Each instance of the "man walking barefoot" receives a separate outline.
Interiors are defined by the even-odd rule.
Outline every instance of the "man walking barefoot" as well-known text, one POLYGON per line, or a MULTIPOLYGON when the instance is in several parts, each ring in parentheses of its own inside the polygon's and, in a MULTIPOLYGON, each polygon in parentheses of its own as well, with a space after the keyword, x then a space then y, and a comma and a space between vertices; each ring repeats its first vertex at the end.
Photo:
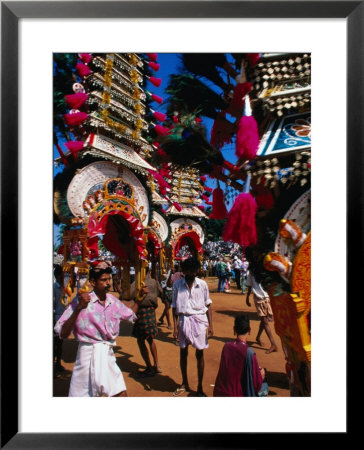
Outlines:
POLYGON ((202 384, 204 372, 204 349, 208 347, 208 337, 213 336, 212 317, 211 306, 212 301, 209 297, 209 291, 206 282, 196 277, 201 265, 198 260, 194 258, 190 258, 182 262, 181 267, 184 274, 183 278, 174 283, 173 287, 172 306, 174 325, 174 336, 178 341, 180 348, 180 365, 182 377, 182 385, 172 394, 176 396, 190 390, 187 374, 187 368, 188 346, 191 345, 196 349, 196 354, 198 378, 197 397, 204 397, 207 395, 203 392, 202 384))
POLYGON ((260 282, 255 278, 258 278, 257 272, 254 272, 254 268, 250 266, 250 269, 247 278, 247 283, 248 289, 246 298, 246 302, 247 306, 251 306, 249 299, 251 293, 253 293, 253 296, 256 309, 261 321, 256 339, 258 345, 262 346, 261 335, 264 330, 265 330, 271 344, 270 348, 266 352, 267 354, 278 351, 272 332, 268 323, 273 321, 273 313, 271 308, 269 296, 264 290, 260 282))

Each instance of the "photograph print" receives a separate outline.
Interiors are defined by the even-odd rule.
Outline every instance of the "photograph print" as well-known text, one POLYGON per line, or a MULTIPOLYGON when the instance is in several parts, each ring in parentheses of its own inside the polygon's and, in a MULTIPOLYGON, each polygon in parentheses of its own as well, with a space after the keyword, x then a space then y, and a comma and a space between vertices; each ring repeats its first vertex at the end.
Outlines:
POLYGON ((311 53, 182 53, 53 53, 53 324, 53 397, 311 397, 311 53))

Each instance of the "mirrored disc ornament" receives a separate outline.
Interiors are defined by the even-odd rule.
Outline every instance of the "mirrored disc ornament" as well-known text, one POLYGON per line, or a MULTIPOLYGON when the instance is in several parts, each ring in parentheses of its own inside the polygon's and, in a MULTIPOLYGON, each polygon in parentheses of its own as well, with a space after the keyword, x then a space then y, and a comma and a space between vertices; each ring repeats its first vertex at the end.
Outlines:
POLYGON ((83 85, 80 83, 74 83, 72 87, 73 91, 76 93, 85 93, 85 89, 83 85))

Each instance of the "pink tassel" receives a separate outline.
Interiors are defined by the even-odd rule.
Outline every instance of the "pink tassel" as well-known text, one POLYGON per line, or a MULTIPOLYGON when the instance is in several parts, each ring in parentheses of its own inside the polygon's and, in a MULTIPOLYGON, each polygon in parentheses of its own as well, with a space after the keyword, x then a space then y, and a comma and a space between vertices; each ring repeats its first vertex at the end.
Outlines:
POLYGON ((228 213, 224 202, 224 193, 222 189, 220 188, 215 188, 213 192, 213 206, 211 215, 209 217, 212 219, 217 219, 217 220, 226 218, 228 213))
POLYGON ((63 163, 66 167, 69 167, 69 164, 59 144, 57 143, 55 144, 60 155, 63 163))
POLYGON ((65 143, 65 145, 67 148, 69 150, 73 152, 77 152, 84 148, 84 142, 82 141, 69 141, 65 143))
POLYGON ((220 112, 214 121, 213 126, 211 132, 211 138, 210 142, 212 146, 220 148, 227 144, 231 143, 232 137, 234 133, 234 125, 225 118, 225 113, 220 112))
POLYGON ((204 185, 204 190, 208 192, 213 192, 213 188, 212 188, 205 186, 204 185))
POLYGON ((169 179, 171 178, 170 173, 171 172, 167 169, 163 168, 164 169, 160 169, 159 172, 161 176, 165 178, 169 178, 169 179))
POLYGON ((154 61, 158 61, 157 60, 158 55, 154 53, 148 53, 146 54, 150 60, 156 62, 154 61))
POLYGON ((160 67, 161 66, 157 63, 153 62, 148 62, 148 64, 154 71, 158 71, 160 67))
POLYGON ((156 125, 154 128, 156 132, 159 136, 163 136, 167 135, 171 133, 171 130, 168 128, 164 127, 160 125, 156 125))
POLYGON ((151 94, 152 101, 153 100, 157 102, 157 103, 162 104, 163 102, 163 98, 160 97, 160 96, 153 94, 151 94))
POLYGON ((235 153, 238 159, 250 160, 254 159, 257 153, 259 145, 259 138, 257 122, 253 116, 243 116, 240 120, 238 125, 238 129, 236 137, 236 148, 235 153))
POLYGON ((174 115, 172 118, 172 119, 174 123, 178 123, 179 121, 178 116, 174 115))
POLYGON ((253 66, 257 63, 260 58, 261 54, 259 53, 247 53, 247 55, 246 55, 251 65, 253 66))
POLYGON ((209 173, 209 177, 212 179, 219 179, 223 173, 222 166, 220 166, 213 164, 213 170, 209 173))
POLYGON ((261 182, 261 184, 256 184, 252 185, 253 190, 256 201, 259 208, 260 209, 268 210, 272 208, 274 205, 275 201, 270 189, 264 186, 264 177, 263 175, 261 182))
POLYGON ((160 149, 156 149, 158 150, 156 152, 158 156, 162 157, 162 158, 167 156, 167 154, 164 150, 160 149))
POLYGON ((84 148, 84 142, 82 141, 69 141, 65 143, 65 147, 66 146, 68 150, 70 150, 72 154, 74 159, 77 160, 77 153, 84 148))
POLYGON ((76 69, 78 73, 81 77, 85 77, 89 75, 91 72, 90 68, 86 65, 82 63, 77 63, 76 68, 76 69))
POLYGON ((80 53, 79 56, 80 58, 84 64, 88 64, 91 60, 92 59, 92 55, 89 53, 80 53))
POLYGON ((200 176, 200 179, 203 183, 207 181, 207 177, 205 176, 200 176))
POLYGON ((198 208, 203 211, 205 208, 203 205, 198 205, 198 208))
POLYGON ((224 228, 222 237, 224 241, 231 241, 243 246, 246 247, 257 244, 257 237, 255 220, 255 216, 257 209, 256 201, 250 193, 241 193, 236 198, 233 206, 228 214, 227 221, 224 228))
POLYGON ((158 183, 160 187, 166 188, 170 189, 171 187, 164 179, 161 175, 161 174, 156 171, 152 170, 149 170, 149 172, 155 179, 158 183))
POLYGON ((163 168, 165 175, 166 178, 171 179, 173 178, 170 171, 168 164, 169 163, 163 163, 163 168))
POLYGON ((236 148, 235 153, 239 160, 250 160, 254 159, 257 153, 259 146, 259 139, 258 126, 256 121, 251 112, 250 101, 248 95, 245 97, 244 112, 244 116, 240 119, 236 136, 236 148))
POLYGON ((154 111, 153 114, 156 119, 162 122, 164 122, 166 119, 166 114, 156 111, 154 111))
POLYGON ((181 205, 177 204, 179 203, 173 202, 172 203, 172 204, 179 212, 183 210, 182 209, 181 205))
POLYGON ((202 194, 201 197, 204 201, 208 202, 209 201, 209 197, 205 196, 207 195, 202 194))
POLYGON ((69 114, 65 114, 64 117, 67 124, 68 125, 72 127, 72 126, 76 126, 81 124, 83 122, 88 118, 88 114, 87 114, 83 112, 76 112, 78 113, 69 114))
POLYGON ((149 77, 148 77, 150 82, 155 86, 158 87, 161 85, 162 80, 161 78, 149 77))
POLYGON ((202 122, 202 119, 198 117, 196 117, 195 120, 195 122, 199 124, 200 123, 202 122))
POLYGON ((252 90, 252 85, 249 81, 244 83, 240 83, 235 86, 234 90, 233 97, 226 112, 236 117, 242 116, 245 101, 244 97, 252 90))
POLYGON ((73 109, 77 109, 84 104, 88 97, 88 95, 84 93, 74 93, 76 94, 67 95, 66 94, 65 99, 69 107, 73 109))

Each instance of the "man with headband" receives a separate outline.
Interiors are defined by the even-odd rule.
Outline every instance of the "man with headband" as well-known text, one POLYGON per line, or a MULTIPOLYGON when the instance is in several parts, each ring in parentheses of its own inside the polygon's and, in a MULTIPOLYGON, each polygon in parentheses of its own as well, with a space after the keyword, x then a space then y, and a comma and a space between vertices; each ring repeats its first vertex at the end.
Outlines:
POLYGON ((197 397, 205 397, 206 395, 203 391, 202 385, 204 370, 204 357, 203 350, 208 347, 208 337, 213 336, 212 319, 212 314, 210 306, 212 302, 209 296, 209 290, 206 282, 196 277, 201 265, 198 260, 194 258, 190 258, 182 262, 181 267, 184 277, 174 283, 173 287, 172 302, 172 307, 174 323, 174 336, 178 341, 180 348, 180 365, 182 376, 182 384, 174 393, 175 396, 190 390, 188 382, 187 371, 188 346, 191 344, 196 350, 196 354, 198 378, 197 397))
POLYGON ((135 303, 130 309, 114 296, 109 293, 112 283, 111 267, 105 262, 101 262, 89 271, 89 281, 94 290, 90 293, 84 292, 78 294, 57 322, 54 328, 62 340, 67 338, 72 331, 79 343, 76 360, 72 375, 69 392, 69 397, 97 397, 101 396, 112 397, 127 396, 124 378, 118 365, 112 348, 119 333, 119 328, 121 320, 135 321, 139 305, 135 303))

